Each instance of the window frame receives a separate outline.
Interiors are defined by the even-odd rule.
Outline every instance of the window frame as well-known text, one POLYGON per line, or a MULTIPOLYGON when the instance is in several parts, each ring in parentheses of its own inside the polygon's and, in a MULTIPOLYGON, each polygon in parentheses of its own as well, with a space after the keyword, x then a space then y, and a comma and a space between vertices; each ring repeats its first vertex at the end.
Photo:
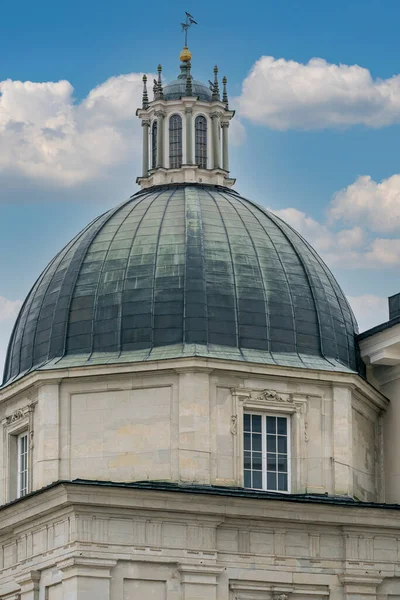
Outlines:
MULTIPOLYGON (((242 463, 243 485, 246 489, 257 491, 263 491, 284 494, 290 494, 292 487, 291 481, 292 477, 291 461, 292 455, 292 423, 291 414, 281 412, 269 411, 258 411, 244 408, 242 416, 242 463), (287 490, 272 489, 268 488, 267 483, 267 449, 266 445, 267 427, 267 417, 280 418, 285 418, 287 425, 286 437, 287 441, 287 490), (262 487, 249 487, 244 485, 245 471, 245 457, 244 440, 245 430, 244 423, 245 415, 261 417, 261 435, 262 483, 262 487)), ((277 476, 279 471, 275 471, 277 476)), ((276 456, 280 453, 275 452, 276 456)))
POLYGON ((34 410, 38 400, 35 400, 24 406, 17 408, 5 417, 1 422, 3 429, 3 464, 6 470, 5 485, 1 495, 2 502, 12 501, 20 497, 20 484, 18 479, 19 459, 19 437, 25 434, 27 435, 27 493, 29 494, 32 488, 33 439, 34 433, 33 427, 34 417, 34 410))
POLYGON ((182 115, 178 113, 174 113, 169 117, 168 126, 168 148, 169 168, 174 169, 178 169, 182 167, 183 161, 183 122, 182 115), (175 119, 179 119, 179 126, 174 129, 173 124, 175 119))
POLYGON ((195 164, 200 167, 198 168, 207 169, 208 163, 208 121, 205 115, 199 114, 195 116, 194 125, 195 157, 195 164), (200 119, 204 120, 205 125, 205 129, 203 130, 197 128, 197 124, 200 119), (204 156, 200 156, 201 152, 198 152, 198 149, 203 148, 203 152, 204 156), (198 141, 200 136, 199 134, 202 134, 203 138, 201 142, 198 141))
POLYGON ((17 446, 17 463, 16 467, 17 485, 17 498, 23 497, 29 493, 29 471, 30 473, 29 464, 29 432, 27 428, 16 436, 17 446), (22 441, 25 440, 25 447, 21 453, 22 441), (24 487, 22 484, 22 477, 24 477, 24 487))

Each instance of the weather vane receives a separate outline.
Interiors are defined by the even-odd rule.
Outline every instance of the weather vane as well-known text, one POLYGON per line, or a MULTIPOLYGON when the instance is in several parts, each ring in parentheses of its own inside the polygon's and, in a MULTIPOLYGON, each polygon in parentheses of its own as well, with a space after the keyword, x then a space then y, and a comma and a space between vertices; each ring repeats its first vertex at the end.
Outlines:
POLYGON ((186 16, 186 20, 185 23, 181 23, 182 31, 186 32, 185 33, 185 47, 189 46, 188 45, 187 40, 188 33, 188 29, 194 24, 198 24, 190 13, 186 12, 185 11, 186 16))

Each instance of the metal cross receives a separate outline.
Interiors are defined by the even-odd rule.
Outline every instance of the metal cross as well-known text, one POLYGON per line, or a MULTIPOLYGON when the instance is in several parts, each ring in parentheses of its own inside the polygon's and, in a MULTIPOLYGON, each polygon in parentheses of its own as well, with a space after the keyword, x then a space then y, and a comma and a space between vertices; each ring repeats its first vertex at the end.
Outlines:
POLYGON ((186 32, 185 33, 185 47, 187 47, 188 43, 187 44, 188 29, 194 24, 198 24, 190 13, 186 12, 185 11, 186 16, 186 20, 185 23, 181 23, 182 31, 186 32))

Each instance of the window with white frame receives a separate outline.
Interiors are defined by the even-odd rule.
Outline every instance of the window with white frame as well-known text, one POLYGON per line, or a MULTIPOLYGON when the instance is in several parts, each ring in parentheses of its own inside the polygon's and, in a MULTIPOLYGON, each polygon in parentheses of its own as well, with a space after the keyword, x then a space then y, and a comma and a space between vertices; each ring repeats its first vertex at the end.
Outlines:
POLYGON ((208 168, 207 167, 207 119, 202 115, 198 115, 195 120, 195 161, 198 166, 204 169, 208 168))
POLYGON ((28 447, 28 433, 26 431, 18 435, 17 440, 17 497, 25 496, 28 492, 28 447))
POLYGON ((245 413, 243 426, 244 444, 244 487, 279 492, 290 492, 290 418, 286 416, 267 414, 245 413))
POLYGON ((169 124, 169 163, 170 168, 180 168, 182 164, 182 117, 178 114, 174 114, 170 117, 169 124))

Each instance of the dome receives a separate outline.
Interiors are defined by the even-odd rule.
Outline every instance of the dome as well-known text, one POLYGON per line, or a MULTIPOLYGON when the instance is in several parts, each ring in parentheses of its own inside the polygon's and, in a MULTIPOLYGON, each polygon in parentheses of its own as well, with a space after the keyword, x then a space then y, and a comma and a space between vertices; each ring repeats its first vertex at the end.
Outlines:
MULTIPOLYGON (((184 78, 179 78, 168 83, 164 88, 163 96, 164 100, 176 100, 186 96, 186 77, 184 78)), ((204 84, 197 80, 192 79, 192 95, 199 98, 199 100, 211 102, 212 98, 212 93, 210 89, 204 84)))
POLYGON ((356 323, 343 292, 322 260, 300 235, 276 216, 227 188, 194 184, 170 184, 142 190, 123 203, 94 220, 53 259, 32 288, 20 312, 9 344, 3 383, 7 383, 32 370, 196 356, 219 358, 286 366, 344 371, 357 369, 355 343, 356 323))

